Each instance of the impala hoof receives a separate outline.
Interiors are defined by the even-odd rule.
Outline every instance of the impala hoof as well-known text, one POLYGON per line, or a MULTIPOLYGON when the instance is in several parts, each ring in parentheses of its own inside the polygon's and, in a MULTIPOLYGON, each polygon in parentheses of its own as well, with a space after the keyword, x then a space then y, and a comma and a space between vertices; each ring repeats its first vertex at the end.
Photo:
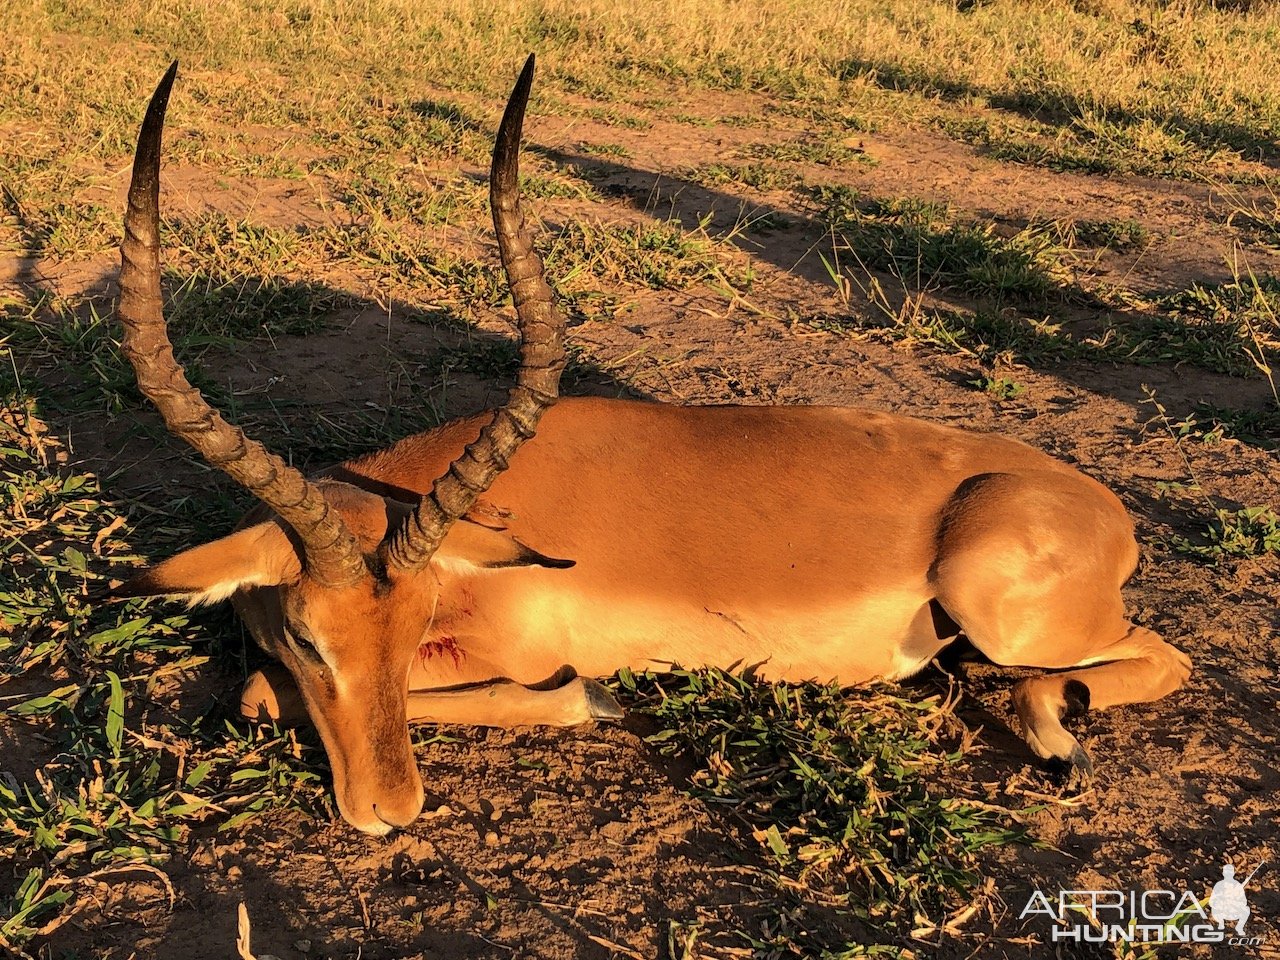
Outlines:
POLYGON ((624 718, 626 712, 609 691, 597 681, 591 679, 583 678, 583 686, 589 712, 592 719, 599 720, 620 720, 624 718))
POLYGON ((1083 748, 1077 743, 1066 758, 1052 758, 1047 763, 1047 767, 1054 776, 1060 780, 1064 788, 1071 791, 1082 791, 1089 786, 1093 778, 1094 770, 1091 760, 1083 748))

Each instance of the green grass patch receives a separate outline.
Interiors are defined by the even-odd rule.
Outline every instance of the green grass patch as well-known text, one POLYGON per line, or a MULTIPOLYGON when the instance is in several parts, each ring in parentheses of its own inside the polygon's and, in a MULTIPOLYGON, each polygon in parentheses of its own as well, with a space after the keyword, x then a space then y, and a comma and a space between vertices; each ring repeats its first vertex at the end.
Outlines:
POLYGON ((629 149, 622 145, 609 143, 592 143, 584 142, 579 145, 579 149, 582 154, 589 156, 595 156, 614 159, 629 159, 632 155, 629 149))
MULTIPOLYGON (((64 450, 36 416, 33 403, 11 393, 0 407, 0 546, 4 559, 0 588, 0 691, 6 735, 28 745, 23 759, 6 755, 0 794, 0 945, 15 950, 49 926, 82 891, 77 878, 109 867, 158 864, 199 825, 232 832, 265 811, 286 807, 331 817, 321 749, 287 732, 246 730, 227 724, 224 708, 202 696, 206 712, 174 713, 163 706, 189 687, 194 671, 209 672, 221 655, 218 624, 229 625, 227 613, 196 614, 146 601, 111 602, 105 591, 108 579, 125 577, 141 560, 135 525, 120 506, 109 501, 95 476, 60 467, 64 450), (20 679, 22 695, 9 695, 8 684, 20 679)), ((201 534, 203 525, 231 521, 219 512, 220 498, 207 496, 182 519, 149 528, 152 546, 164 550, 201 534)))
POLYGON ((945 288, 998 301, 1044 304, 1052 294, 1064 295, 1069 280, 1068 253, 1055 230, 1033 225, 1007 238, 996 231, 994 224, 958 221, 947 205, 915 198, 863 198, 850 188, 819 186, 810 191, 818 206, 818 216, 837 236, 837 252, 845 260, 855 260, 866 268, 890 272, 913 289, 945 288))
POLYGON ((585 110, 585 115, 591 119, 606 125, 636 130, 648 129, 653 124, 647 119, 633 114, 625 113, 614 108, 594 107, 585 110))
POLYGON ((1074 243, 1087 247, 1125 251, 1135 249, 1144 249, 1151 242, 1150 231, 1137 220, 1129 219, 1083 219, 1072 221, 1068 226, 1067 235, 1074 243))
POLYGON ((1172 537, 1170 542, 1175 551, 1187 555, 1216 562, 1228 558, 1249 558, 1267 555, 1280 555, 1280 516, 1268 506, 1252 506, 1233 510, 1217 509, 1214 517, 1206 526, 1200 539, 1194 540, 1178 536, 1172 537))
POLYGON ((685 289, 699 283, 712 283, 731 289, 746 289, 752 280, 748 268, 736 266, 725 247, 702 233, 686 231, 676 222, 651 221, 635 224, 623 224, 578 220, 565 225, 546 250, 546 268, 558 288, 571 298, 580 292, 597 290, 600 283, 619 283, 656 290, 685 289))
MULTIPOLYGON (((947 795, 929 785, 930 775, 964 758, 965 730, 940 696, 911 701, 882 688, 857 690, 814 684, 769 684, 715 670, 675 671, 667 675, 619 673, 620 690, 662 727, 647 740, 663 755, 688 757, 696 765, 688 789, 714 809, 726 811, 749 828, 781 897, 835 908, 871 927, 886 944, 905 942, 910 929, 938 922, 973 896, 980 881, 979 854, 984 848, 1025 839, 1010 810, 947 795)), ((845 955, 855 944, 797 941, 791 947, 806 955, 845 955)))
POLYGON ((591 202, 602 202, 603 198, 594 185, 583 179, 572 165, 566 165, 565 169, 531 174, 521 176, 520 184, 523 196, 532 199, 567 199, 591 202))
POLYGON ((1266 449, 1280 448, 1280 404, 1262 409, 1246 409, 1223 407, 1205 404, 1197 407, 1197 417, 1204 420, 1196 420, 1196 433, 1207 442, 1215 442, 1225 436, 1266 449))
POLYGON ((1172 362, 1190 360, 1208 368, 1238 375, 1259 371, 1267 372, 1280 356, 1280 319, 1276 316, 1280 302, 1280 278, 1265 274, 1242 276, 1220 285, 1197 284, 1163 298, 1158 304, 1164 315, 1154 324, 1153 337, 1159 344, 1160 359, 1172 362))
POLYGON ((801 175, 793 170, 775 164, 756 161, 740 163, 714 163, 697 166, 686 172, 685 176, 691 181, 707 187, 718 188, 728 185, 743 186, 763 192, 793 189, 803 182, 801 175))
POLYGON ((873 164, 873 160, 861 149, 830 138, 805 137, 786 141, 757 143, 750 146, 745 152, 750 157, 780 162, 814 164, 835 167, 845 166, 856 163, 873 164))

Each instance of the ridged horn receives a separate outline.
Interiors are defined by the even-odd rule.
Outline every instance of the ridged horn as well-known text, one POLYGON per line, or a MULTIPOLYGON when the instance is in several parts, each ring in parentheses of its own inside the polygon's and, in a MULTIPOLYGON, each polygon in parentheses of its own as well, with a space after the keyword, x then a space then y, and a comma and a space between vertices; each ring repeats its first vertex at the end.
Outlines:
POLYGON ((490 178, 490 200, 500 256, 511 289, 521 340, 521 360, 516 385, 510 392, 505 404, 420 502, 384 545, 384 559, 389 567, 404 570, 420 569, 429 562, 453 523, 466 513, 506 467, 515 450, 533 435, 542 413, 554 402, 565 363, 564 336, 565 323, 544 276, 543 262, 535 251, 520 206, 518 167, 522 127, 536 60, 530 55, 510 96, 499 129, 493 153, 490 178))
POLYGON ((124 329, 122 348, 134 369, 139 387, 158 409, 170 431, 188 442, 209 463, 224 472, 275 511, 292 527, 303 544, 305 568, 310 576, 326 585, 341 586, 367 575, 366 564, 354 537, 315 484, 222 418, 191 385, 175 357, 163 314, 159 249, 159 170, 164 117, 178 64, 174 61, 160 82, 148 106, 138 139, 124 223, 118 314, 124 329))

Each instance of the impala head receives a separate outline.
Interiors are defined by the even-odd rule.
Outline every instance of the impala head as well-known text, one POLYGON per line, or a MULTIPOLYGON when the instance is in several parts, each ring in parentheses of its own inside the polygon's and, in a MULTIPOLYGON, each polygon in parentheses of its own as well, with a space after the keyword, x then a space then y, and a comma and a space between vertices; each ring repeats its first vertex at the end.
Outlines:
POLYGON ((536 554, 500 533, 460 520, 496 478, 520 444, 532 436, 542 412, 554 400, 564 362, 563 325, 521 216, 517 183, 519 140, 535 62, 531 55, 514 89, 500 125, 491 167, 491 203, 501 257, 512 290, 522 340, 520 373, 505 405, 420 502, 406 505, 336 481, 311 481, 224 420, 189 383, 173 352, 163 316, 159 261, 159 169, 163 120, 177 65, 171 65, 149 104, 139 137, 125 219, 118 313, 124 329, 122 346, 134 368, 140 388, 155 404, 170 429, 262 502, 235 534, 181 553, 123 585, 121 595, 178 595, 191 603, 212 603, 254 589, 260 602, 243 605, 253 631, 291 671, 330 756, 339 808, 346 820, 366 832, 383 833, 413 821, 422 809, 423 791, 409 741, 406 714, 406 676, 437 599, 442 565, 507 566, 526 564, 564 565, 536 554))

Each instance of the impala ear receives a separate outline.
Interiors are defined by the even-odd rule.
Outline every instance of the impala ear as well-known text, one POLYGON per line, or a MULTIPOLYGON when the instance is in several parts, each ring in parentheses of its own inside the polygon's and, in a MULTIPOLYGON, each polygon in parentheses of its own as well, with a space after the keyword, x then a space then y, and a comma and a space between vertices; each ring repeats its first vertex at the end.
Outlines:
POLYGON ((191 606, 214 603, 225 599, 241 587, 275 585, 295 580, 301 575, 301 564, 296 550, 281 527, 273 522, 263 522, 236 532, 226 537, 185 551, 134 577, 112 591, 115 597, 170 596, 182 598, 191 606))
POLYGON ((450 530, 432 562, 449 566, 454 565, 488 569, 527 566, 538 566, 561 569, 573 567, 576 561, 549 557, 534 550, 502 531, 461 519, 450 530))

